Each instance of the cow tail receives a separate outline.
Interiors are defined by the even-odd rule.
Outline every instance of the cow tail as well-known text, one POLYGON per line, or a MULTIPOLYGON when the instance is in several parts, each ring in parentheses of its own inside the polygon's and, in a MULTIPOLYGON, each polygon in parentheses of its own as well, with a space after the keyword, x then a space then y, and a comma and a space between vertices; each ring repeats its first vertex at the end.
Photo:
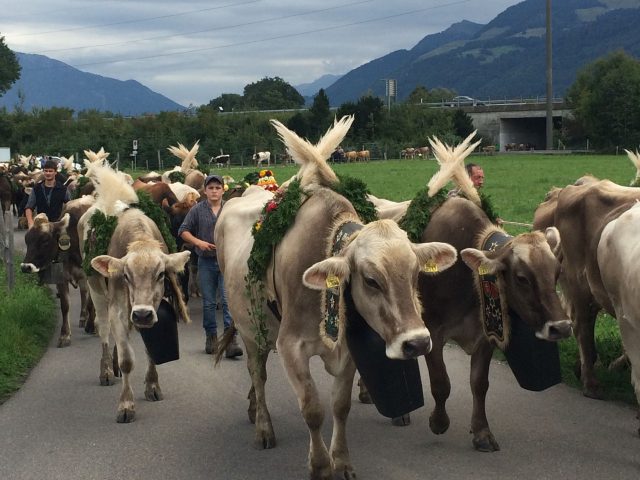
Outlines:
POLYGON ((170 296, 172 304, 179 318, 185 323, 191 323, 191 320, 188 311, 187 307, 184 301, 182 290, 179 286, 175 273, 170 273, 168 276, 171 287, 172 293, 170 296))
POLYGON ((226 329, 222 337, 218 341, 218 347, 217 352, 214 357, 214 365, 217 366, 226 350, 229 345, 232 341, 237 332, 237 328, 233 325, 226 329))

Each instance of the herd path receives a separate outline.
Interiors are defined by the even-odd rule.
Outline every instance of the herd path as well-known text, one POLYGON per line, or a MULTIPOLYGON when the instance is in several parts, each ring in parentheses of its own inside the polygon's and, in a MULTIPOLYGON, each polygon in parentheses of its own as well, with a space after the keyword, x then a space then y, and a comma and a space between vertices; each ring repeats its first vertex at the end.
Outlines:
MULTIPOLYGON (((146 363, 140 337, 135 338, 136 357, 143 361, 136 365, 132 379, 138 420, 131 424, 116 424, 115 411, 122 383, 102 388, 98 380, 100 350, 98 337, 87 335, 77 327, 78 294, 72 291, 72 346, 62 349, 55 348, 55 338, 21 390, 0 407, 0 480, 146 479, 237 480, 251 479, 272 480, 308 478, 306 467, 308 434, 276 353, 271 355, 268 367, 267 395, 278 444, 274 450, 260 451, 252 449, 253 429, 247 418, 249 379, 244 360, 224 360, 214 369, 211 356, 205 355, 199 298, 189 301, 193 324, 179 326, 181 359, 158 367, 164 401, 153 403, 144 400, 143 381, 146 363)), ((469 387, 469 357, 455 346, 444 351, 452 382, 452 392, 448 407, 452 425, 444 435, 436 436, 428 430, 428 417, 433 401, 428 391, 428 373, 423 361, 421 367, 426 406, 412 413, 412 425, 395 428, 370 405, 359 404, 355 387, 348 429, 351 457, 359 479, 399 479, 406 480, 443 479, 638 479, 640 475, 640 440, 633 406, 587 399, 578 391, 561 384, 538 394, 520 389, 507 366, 495 361, 492 366, 487 406, 489 422, 502 450, 491 454, 473 451, 469 429, 472 402, 469 387)), ((332 383, 318 360, 311 367, 326 404, 332 383)), ((330 439, 329 413, 325 421, 325 441, 330 439)), ((23 245, 23 234, 17 233, 16 244, 23 245)))

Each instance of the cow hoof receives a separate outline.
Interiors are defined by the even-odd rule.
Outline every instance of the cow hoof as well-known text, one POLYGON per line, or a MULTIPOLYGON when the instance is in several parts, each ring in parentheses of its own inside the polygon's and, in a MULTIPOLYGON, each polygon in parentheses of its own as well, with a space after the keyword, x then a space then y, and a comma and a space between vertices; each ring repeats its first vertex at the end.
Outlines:
POLYGON ((84 329, 85 333, 93 335, 95 335, 98 333, 95 327, 95 325, 88 323, 84 326, 84 329))
POLYGON ((257 450, 271 449, 276 447, 276 441, 274 433, 269 434, 265 432, 261 434, 256 434, 256 436, 253 443, 253 447, 257 450))
POLYGON ((151 401, 159 401, 163 400, 163 395, 160 388, 156 386, 157 387, 152 387, 145 390, 145 396, 146 400, 151 401))
POLYGON ((473 445, 476 450, 482 452, 492 452, 501 450, 499 446, 493 435, 489 432, 485 432, 485 433, 475 436, 473 440, 473 445))
POLYGON ((358 397, 360 402, 364 404, 373 404, 373 401, 368 391, 361 391, 358 397))
POLYGON ((601 386, 597 385, 595 386, 584 386, 583 389, 583 395, 586 397, 594 399, 600 400, 604 399, 604 396, 603 391, 601 386))
POLYGON ((86 324, 86 319, 80 319, 79 322, 79 328, 84 328, 86 324))
POLYGON ((110 386, 114 384, 115 382, 114 376, 113 372, 108 371, 100 375, 99 380, 100 378, 100 385, 103 386, 110 386))
POLYGON ((357 477, 353 469, 350 465, 344 467, 341 475, 339 471, 335 473, 334 478, 337 478, 345 480, 356 480, 357 477))
POLYGON ((444 434, 448 429, 450 425, 450 420, 447 414, 441 415, 437 415, 434 413, 432 413, 429 418, 429 425, 430 429, 433 433, 437 435, 444 434))
POLYGON ((393 426, 406 426, 411 424, 410 414, 408 412, 407 414, 400 416, 392 418, 391 422, 393 426))
POLYGON ((134 421, 135 419, 135 410, 131 409, 124 409, 118 411, 116 421, 117 419, 117 423, 130 423, 134 421))
POLYGON ((71 341, 69 337, 60 337, 58 341, 57 347, 60 348, 62 348, 67 347, 71 345, 71 341))

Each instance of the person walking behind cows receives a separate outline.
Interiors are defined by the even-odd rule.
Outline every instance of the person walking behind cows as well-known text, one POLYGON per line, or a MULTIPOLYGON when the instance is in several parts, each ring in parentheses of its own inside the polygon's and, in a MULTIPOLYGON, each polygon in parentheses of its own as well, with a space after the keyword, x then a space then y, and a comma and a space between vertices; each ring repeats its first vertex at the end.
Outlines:
MULTIPOLYGON (((224 330, 231 327, 232 319, 228 308, 222 273, 218 264, 216 252, 216 246, 213 242, 215 226, 221 210, 225 202, 221 199, 224 192, 224 180, 218 175, 208 175, 204 183, 204 190, 206 201, 198 202, 188 213, 178 231, 179 236, 186 242, 193 244, 198 257, 198 278, 203 301, 203 327, 206 334, 205 351, 208 355, 217 353, 216 295, 219 288, 222 303, 224 330)), ((234 337, 232 342, 227 348, 225 354, 226 358, 233 358, 244 354, 234 337)))
POLYGON ((39 213, 45 213, 50 221, 57 221, 60 217, 65 203, 70 200, 70 196, 66 187, 56 180, 57 170, 57 165, 55 161, 49 159, 44 164, 43 171, 44 179, 36 184, 29 196, 25 208, 25 214, 29 229, 33 226, 34 220, 34 209, 39 213))

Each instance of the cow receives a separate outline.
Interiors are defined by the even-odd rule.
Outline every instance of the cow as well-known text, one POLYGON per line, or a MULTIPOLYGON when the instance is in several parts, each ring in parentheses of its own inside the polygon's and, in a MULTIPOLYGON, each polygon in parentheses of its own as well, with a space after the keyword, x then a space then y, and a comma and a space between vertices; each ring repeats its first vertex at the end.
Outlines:
MULTIPOLYGON (((199 139, 189 151, 183 144, 179 143, 177 147, 173 146, 168 147, 168 150, 174 155, 182 161, 179 169, 185 176, 184 184, 188 185, 198 191, 202 189, 204 185, 205 174, 198 170, 197 171, 198 163, 196 156, 199 150, 199 139)), ((171 183, 168 179, 168 175, 172 172, 166 172, 162 177, 166 183, 171 183)))
MULTIPOLYGON (((245 295, 247 266, 253 242, 251 231, 269 194, 246 192, 245 196, 229 200, 222 211, 215 230, 215 241, 221 269, 224 273, 230 309, 247 350, 247 364, 251 377, 249 419, 256 424, 254 446, 258 448, 275 447, 275 437, 265 399, 266 363, 269 347, 275 346, 297 398, 301 412, 309 430, 310 440, 308 462, 311 478, 355 478, 346 441, 346 422, 350 407, 355 366, 343 338, 332 346, 320 335, 322 291, 326 290, 328 280, 334 285, 348 285, 356 310, 385 341, 387 357, 397 359, 413 358, 429 351, 430 335, 421 318, 417 289, 418 274, 423 265, 430 264, 442 271, 455 261, 457 254, 451 246, 441 243, 412 244, 405 233, 389 220, 375 221, 363 226, 350 202, 329 188, 338 179, 326 162, 331 153, 344 137, 353 120, 352 116, 339 120, 315 146, 300 138, 275 119, 271 121, 296 162, 301 165, 298 177, 306 198, 297 213, 293 224, 276 247, 264 279, 266 303, 259 305, 265 314, 266 348, 261 350, 254 319, 248 315, 248 301, 245 295), (324 412, 310 372, 309 361, 312 356, 321 356, 327 371, 335 377, 332 398, 333 435, 329 450, 321 436, 324 412), (334 236, 346 222, 362 228, 351 235, 340 253, 330 254, 334 236), (280 316, 279 322, 269 306, 280 316)), ((233 335, 228 332, 223 338, 222 351, 233 335)))
POLYGON ((80 199, 68 201, 64 208, 61 221, 50 222, 45 213, 35 215, 33 227, 25 234, 25 242, 27 250, 20 270, 25 273, 35 273, 42 272, 51 267, 53 261, 60 261, 62 265, 63 276, 62 281, 56 284, 62 315, 62 325, 57 345, 59 348, 69 346, 71 342, 71 332, 69 318, 69 284, 80 289, 81 304, 79 326, 89 333, 95 333, 93 307, 89 294, 86 275, 83 270, 77 227, 79 219, 90 208, 94 201, 93 196, 87 196, 80 199))
POLYGON ((349 163, 357 161, 357 152, 355 151, 347 151, 345 154, 346 162, 349 163))
POLYGON ((357 161, 361 161, 368 162, 370 159, 370 151, 368 150, 361 150, 356 153, 356 159, 357 161))
POLYGON ((2 213, 11 211, 12 199, 13 194, 12 193, 13 190, 12 183, 7 172, 2 171, 0 174, 0 202, 1 206, 0 211, 1 215, 2 213))
POLYGON ((146 192, 155 203, 163 207, 170 207, 179 200, 168 183, 160 182, 155 183, 151 182, 146 183, 136 179, 132 186, 137 192, 138 190, 146 192))
POLYGON ((415 156, 415 151, 416 149, 412 147, 409 147, 402 150, 401 149, 400 156, 402 158, 409 158, 413 159, 415 156))
MULTIPOLYGON (((441 173, 449 170, 466 196, 450 196, 434 211, 420 238, 424 242, 445 242, 454 246, 460 253, 460 260, 452 267, 435 278, 421 274, 419 285, 423 308, 423 319, 432 336, 433 346, 431 353, 425 356, 435 405, 428 422, 433 433, 442 434, 449 428, 449 419, 445 406, 451 387, 443 357, 443 347, 450 339, 459 344, 471 357, 471 387, 473 398, 473 408, 471 421, 472 443, 478 451, 495 451, 501 449, 489 427, 485 407, 490 364, 495 344, 484 334, 481 317, 480 300, 474 277, 476 270, 496 273, 502 286, 507 305, 544 340, 555 341, 568 337, 571 333, 571 323, 563 309, 555 288, 561 265, 552 251, 560 247, 560 236, 555 228, 548 229, 546 235, 540 232, 522 234, 511 238, 491 221, 480 206, 480 199, 464 169, 464 159, 477 145, 469 145, 473 134, 455 149, 442 145, 437 139, 431 143, 434 154, 442 169, 430 180, 430 195, 434 195, 451 177, 441 173), (508 240, 490 252, 482 251, 483 240, 497 234, 508 240), (452 165, 446 165, 447 158, 452 165)), ((397 219, 398 213, 388 205, 377 209, 380 217, 391 210, 397 219)), ((394 418, 394 425, 403 423, 394 418)))
POLYGON ((269 151, 265 151, 263 152, 256 152, 253 156, 252 158, 255 163, 257 167, 260 167, 265 161, 268 167, 270 164, 270 159, 271 155, 269 151))
MULTIPOLYGON (((545 201, 540 204, 534 217, 534 228, 543 228, 552 224, 559 230, 562 241, 562 247, 559 253, 562 263, 562 274, 560 278, 560 285, 565 305, 573 322, 580 355, 580 364, 579 373, 583 385, 582 389, 585 396, 592 398, 602 398, 604 394, 595 374, 595 364, 597 357, 594 335, 594 328, 597 315, 602 309, 616 318, 613 300, 603 283, 597 257, 598 246, 601 241, 601 235, 606 226, 628 210, 640 199, 640 189, 633 187, 624 187, 607 180, 600 180, 591 176, 585 176, 574 183, 563 188, 552 190, 545 201)), ((615 268, 624 268, 624 264, 617 264, 615 268)))
POLYGON ((415 154, 426 159, 429 159, 430 149, 430 147, 426 146, 422 146, 424 147, 419 147, 415 149, 415 154))
POLYGON ((640 286, 640 270, 635 262, 629 260, 639 258, 640 252, 640 203, 636 202, 633 206, 616 218, 607 223, 601 234, 597 247, 597 262, 604 289, 614 311, 620 327, 620 332, 623 345, 631 366, 631 377, 637 399, 640 404, 640 297, 638 293, 640 286))
MULTIPOLYGON (((186 322, 190 321, 182 296, 177 285, 176 274, 182 271, 189 257, 189 252, 169 254, 158 227, 141 210, 128 207, 137 201, 136 192, 121 177, 107 165, 95 167, 92 174, 96 180, 97 199, 94 206, 81 217, 78 227, 82 251, 90 235, 91 220, 96 209, 108 216, 117 216, 117 225, 109 241, 107 253, 95 256, 89 263, 98 274, 90 275, 89 284, 96 311, 96 317, 102 348, 100 379, 102 385, 110 385, 113 381, 112 359, 109 347, 109 334, 113 333, 118 354, 118 366, 123 375, 122 392, 118 403, 116 419, 118 423, 128 423, 135 420, 135 404, 129 378, 134 366, 134 356, 129 337, 132 328, 139 330, 151 328, 158 322, 158 316, 156 312, 165 293, 165 285, 169 284, 177 314, 186 322)), ((156 365, 148 353, 148 367, 145 378, 145 398, 150 401, 161 401, 163 397, 158 380, 156 365)))

